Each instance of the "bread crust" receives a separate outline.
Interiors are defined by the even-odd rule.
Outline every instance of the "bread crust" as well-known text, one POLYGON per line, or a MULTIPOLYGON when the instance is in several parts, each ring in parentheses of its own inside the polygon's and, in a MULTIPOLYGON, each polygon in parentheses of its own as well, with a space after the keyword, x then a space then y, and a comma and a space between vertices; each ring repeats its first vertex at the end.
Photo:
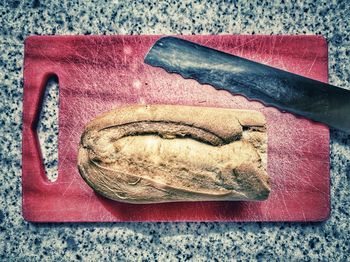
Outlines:
POLYGON ((111 199, 131 203, 149 203, 183 201, 229 200, 266 200, 270 191, 268 175, 266 171, 267 149, 266 121, 262 113, 256 111, 174 105, 135 105, 115 109, 97 117, 87 124, 82 135, 78 155, 78 168, 83 179, 97 192, 111 199))

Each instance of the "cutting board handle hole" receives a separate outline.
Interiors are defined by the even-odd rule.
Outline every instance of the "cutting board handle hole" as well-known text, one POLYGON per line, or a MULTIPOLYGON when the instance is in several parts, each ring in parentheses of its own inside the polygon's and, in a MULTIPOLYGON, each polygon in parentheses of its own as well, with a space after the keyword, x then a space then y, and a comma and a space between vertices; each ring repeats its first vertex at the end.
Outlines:
POLYGON ((58 124, 59 102, 59 85, 57 76, 53 75, 50 75, 45 85, 45 88, 42 97, 41 107, 39 116, 37 124, 37 130, 43 162, 47 179, 51 182, 55 182, 58 177, 58 124))

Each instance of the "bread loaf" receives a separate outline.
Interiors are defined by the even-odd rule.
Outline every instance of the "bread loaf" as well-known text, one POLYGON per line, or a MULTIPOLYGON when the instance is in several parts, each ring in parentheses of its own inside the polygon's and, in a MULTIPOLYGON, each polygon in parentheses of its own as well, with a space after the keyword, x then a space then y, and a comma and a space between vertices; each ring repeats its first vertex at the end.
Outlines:
POLYGON ((266 169, 267 155, 267 146, 266 123, 264 116, 260 113, 255 111, 173 105, 141 105, 139 106, 129 106, 116 109, 97 117, 87 124, 81 138, 78 156, 78 168, 83 179, 97 192, 110 199, 132 203, 148 203, 182 201, 235 200, 266 200, 270 190, 266 169))

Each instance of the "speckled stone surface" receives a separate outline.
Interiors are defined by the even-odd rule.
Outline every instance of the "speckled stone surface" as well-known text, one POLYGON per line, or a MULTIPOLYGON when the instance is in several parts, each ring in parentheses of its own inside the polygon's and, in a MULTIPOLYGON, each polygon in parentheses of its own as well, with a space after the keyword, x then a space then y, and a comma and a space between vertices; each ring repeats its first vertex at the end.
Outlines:
MULTIPOLYGON (((234 1, 207 2, 199 1, 165 1, 161 3, 141 1, 91 1, 51 1, 35 0, 31 1, 5 0, 0 3, 0 135, 0 261, 98 260, 175 261, 194 260, 226 261, 255 259, 260 260, 325 260, 344 261, 350 258, 350 135, 331 129, 331 194, 332 208, 331 217, 327 222, 317 223, 139 223, 39 224, 24 222, 21 213, 21 138, 23 44, 25 37, 32 34, 257 34, 321 34, 327 38, 329 45, 329 69, 330 83, 350 89, 350 5, 345 1, 302 1, 298 4, 293 4, 289 1, 282 1, 273 5, 267 1, 263 4, 251 4, 234 1)), ((45 161, 49 165, 50 173, 54 177, 56 163, 54 150, 56 129, 53 123, 57 112, 53 111, 55 91, 49 91, 44 116, 40 130, 41 141, 50 141, 53 146, 47 148, 48 156, 45 161)))

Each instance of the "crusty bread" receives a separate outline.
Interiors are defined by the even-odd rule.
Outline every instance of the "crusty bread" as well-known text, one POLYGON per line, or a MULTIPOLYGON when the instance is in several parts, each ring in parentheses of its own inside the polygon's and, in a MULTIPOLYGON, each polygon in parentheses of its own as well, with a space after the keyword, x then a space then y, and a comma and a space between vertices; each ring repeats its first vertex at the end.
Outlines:
POLYGON ((182 201, 222 200, 262 200, 267 199, 270 189, 266 170, 267 154, 267 146, 266 123, 264 116, 260 113, 255 111, 173 105, 126 106, 116 109, 97 117, 87 124, 81 138, 78 159, 78 167, 81 175, 88 184, 97 192, 110 199, 133 203, 148 203, 182 201))

